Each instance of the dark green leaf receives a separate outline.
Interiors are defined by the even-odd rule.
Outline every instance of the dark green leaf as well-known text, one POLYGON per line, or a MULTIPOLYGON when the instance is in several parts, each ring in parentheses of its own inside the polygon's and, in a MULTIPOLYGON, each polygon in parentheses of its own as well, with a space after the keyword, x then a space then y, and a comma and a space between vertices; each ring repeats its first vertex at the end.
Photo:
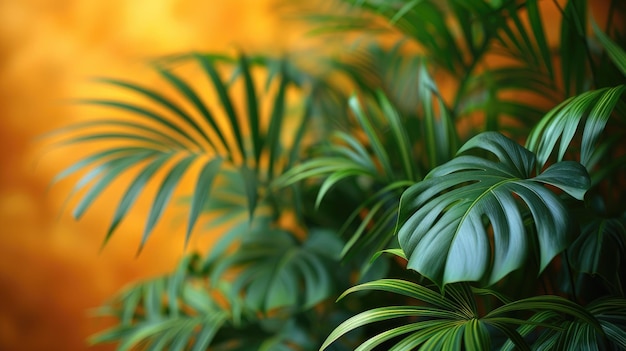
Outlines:
POLYGON ((552 258, 566 247, 571 226, 569 213, 557 195, 546 189, 544 184, 555 186, 580 199, 589 186, 589 178, 583 167, 573 162, 556 164, 535 178, 530 177, 535 168, 535 156, 514 142, 495 132, 481 134, 467 142, 459 152, 475 148, 487 150, 496 156, 499 162, 473 156, 460 156, 435 169, 421 182, 407 189, 402 196, 397 231, 401 247, 409 259, 408 266, 441 285, 459 281, 483 281, 492 284, 523 265, 528 251, 535 250, 540 253, 540 269, 545 268, 552 258), (534 230, 525 224, 524 218, 529 213, 534 221, 534 230), (538 248, 527 235, 534 232, 537 237, 538 248), (487 233, 493 231, 493 242, 487 233))

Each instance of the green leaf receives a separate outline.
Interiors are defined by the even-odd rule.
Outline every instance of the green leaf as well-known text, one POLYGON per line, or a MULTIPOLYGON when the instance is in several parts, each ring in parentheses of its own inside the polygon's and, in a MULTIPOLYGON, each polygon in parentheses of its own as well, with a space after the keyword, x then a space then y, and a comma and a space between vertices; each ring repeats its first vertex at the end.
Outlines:
MULTIPOLYGON (((196 147, 202 150, 202 145, 182 128, 175 123, 171 121, 165 116, 146 108, 130 103, 121 101, 100 99, 82 99, 77 102, 93 105, 113 108, 122 111, 131 113, 133 116, 146 118, 149 121, 161 126, 173 136, 175 135, 196 147)), ((147 94, 154 94, 152 93, 144 92, 147 94)), ((174 106, 173 108, 178 111, 174 106)), ((130 83, 125 83, 130 85, 131 87, 130 83)))
POLYGON ((383 174, 389 179, 391 179, 393 172, 390 161, 389 156, 376 132, 373 127, 368 117, 365 113, 357 97, 354 95, 350 98, 349 103, 351 110, 354 114, 363 130, 366 134, 376 157, 381 164, 383 174))
POLYGON ((588 16, 587 11, 587 0, 569 0, 564 10, 561 26, 560 55, 563 59, 561 61, 561 74, 563 79, 565 91, 567 96, 575 94, 579 94, 584 91, 584 87, 587 82, 584 80, 588 77, 587 70, 587 44, 586 40, 587 20, 588 16))
POLYGON ((119 224, 126 215, 147 183, 154 175, 166 162, 169 158, 169 155, 165 155, 155 159, 144 168, 135 178, 129 186, 119 202, 118 206, 107 231, 103 245, 106 244, 119 224))
MULTIPOLYGON (((196 55, 196 58, 205 72, 210 78, 213 86, 217 93, 222 106, 230 123, 231 128, 237 143, 242 159, 246 159, 246 149, 244 145, 242 133, 239 121, 231 100, 229 96, 225 85, 216 70, 216 69, 210 59, 205 56, 196 55)), ((211 118, 207 111, 203 109, 203 113, 209 121, 211 118)), ((197 106, 202 106, 201 104, 197 106)))
POLYGON ((174 189, 184 174, 187 169, 196 158, 194 154, 179 161, 170 171, 165 177, 161 185, 158 190, 149 214, 140 244, 139 251, 141 251, 158 220, 159 220, 165 207, 169 201, 174 189))
POLYGON ((407 266, 441 285, 459 281, 483 281, 488 284, 493 284, 524 264, 528 252, 536 250, 540 255, 540 269, 543 270, 553 257, 563 250, 569 242, 568 236, 572 227, 568 211, 557 195, 547 189, 543 184, 550 184, 580 199, 589 186, 589 178, 583 166, 573 162, 566 162, 555 164, 538 177, 530 177, 535 168, 535 155, 509 139, 495 132, 487 132, 479 135, 469 141, 461 148, 460 153, 476 148, 488 151, 497 157, 499 162, 473 156, 460 156, 433 170, 425 179, 406 190, 401 199, 397 229, 399 244, 409 259, 407 266), (534 226, 530 227, 524 222, 527 215, 531 216, 534 226), (538 237, 536 242, 529 237, 531 232, 538 237))
POLYGON ((285 68, 283 64, 281 67, 281 75, 277 93, 273 102, 269 125, 267 132, 266 138, 263 139, 264 143, 262 145, 268 148, 269 152, 268 174, 271 180, 275 174, 274 172, 279 160, 279 156, 282 150, 280 139, 285 114, 286 94, 289 81, 285 73, 285 68))
POLYGON ((51 185, 58 182, 79 171, 86 168, 90 165, 100 161, 104 161, 118 154, 141 154, 145 156, 155 155, 154 150, 144 147, 119 147, 117 148, 112 148, 97 152, 86 157, 66 168, 54 177, 51 183, 51 185))
MULTIPOLYGON (((215 146, 208 136, 192 117, 176 104, 161 94, 151 89, 146 88, 136 84, 120 80, 107 78, 99 78, 98 81, 136 92, 146 97, 152 102, 165 108, 178 118, 180 122, 185 123, 185 125, 192 129, 215 151, 215 146)), ((134 107, 130 104, 126 105, 124 103, 116 105, 119 107, 127 110, 130 112, 136 112, 140 115, 144 115, 152 117, 152 119, 160 122, 166 124, 166 118, 157 118, 155 114, 151 113, 144 109, 134 107)), ((186 91, 184 87, 188 87, 172 74, 163 70, 159 70, 163 75, 169 78, 172 84, 179 83, 179 89, 186 91)), ((117 103, 112 103, 111 106, 115 105, 117 103)))
POLYGON ((251 170, 246 166, 242 166, 240 169, 240 175, 247 199, 249 219, 252 219, 256 208, 258 204, 259 196, 258 192, 259 186, 259 180, 251 170))
POLYGON ((495 316, 483 318, 478 318, 478 311, 471 288, 466 284, 449 285, 446 289, 448 294, 443 295, 415 283, 397 279, 382 279, 355 286, 346 291, 340 298, 355 292, 378 290, 402 295, 414 302, 411 306, 388 306, 371 309, 349 318, 334 329, 321 346, 320 350, 324 350, 347 333, 369 324, 400 318, 404 318, 402 325, 381 331, 362 342, 356 349, 357 351, 376 350, 382 343, 393 339, 397 340, 394 346, 386 345, 388 350, 411 350, 415 349, 436 350, 487 350, 491 348, 492 338, 489 327, 499 329, 521 350, 529 350, 528 346, 521 336, 509 325, 524 323, 523 320, 495 316))
POLYGON ((616 218, 600 218, 590 221, 583 226, 581 232, 572 244, 568 250, 568 256, 574 268, 578 271, 593 275, 598 274, 614 287, 619 285, 619 269, 626 245, 626 220, 623 216, 616 218))
POLYGON ((419 74, 420 76, 419 95, 421 107, 423 111, 423 126, 424 130, 423 135, 426 151, 428 155, 428 161, 431 169, 449 160, 454 154, 457 148, 457 134, 448 108, 442 98, 436 85, 423 64, 422 63, 419 74), (436 102, 439 113, 435 113, 436 108, 433 104, 433 100, 436 102))
POLYGON ((263 140, 261 135, 259 126, 260 122, 258 108, 258 103, 255 91, 255 86, 252 77, 249 64, 248 59, 245 55, 241 54, 239 62, 245 84, 247 114, 250 131, 255 162, 257 168, 259 167, 260 157, 261 156, 263 140))
POLYGON ((603 32, 597 25, 594 20, 592 22, 592 27, 595 34, 598 39, 605 49, 608 55, 611 60, 622 73, 626 77, 626 53, 623 48, 620 47, 610 39, 610 37, 603 32))
POLYGON ((588 91, 565 101, 547 113, 537 126, 532 131, 526 143, 527 148, 537 154, 538 163, 537 168, 542 169, 556 148, 556 144, 560 141, 556 160, 561 161, 571 144, 578 129, 583 127, 581 146, 580 162, 587 167, 591 166, 591 161, 598 141, 615 106, 626 89, 626 84, 614 87, 588 91))
POLYGON ((417 284, 403 280, 397 279, 382 279, 376 281, 364 283, 350 288, 343 293, 338 299, 339 300, 352 293, 361 291, 374 290, 379 290, 399 294, 425 302, 438 308, 453 311, 458 307, 442 296, 437 292, 417 284))
POLYGON ((212 271, 212 280, 215 281, 230 269, 237 269, 237 275, 233 282, 233 289, 229 298, 234 299, 243 293, 248 306, 256 310, 266 312, 283 307, 309 308, 323 300, 330 294, 332 286, 330 270, 326 263, 328 259, 328 252, 319 252, 314 247, 321 245, 328 247, 337 246, 336 237, 314 232, 303 244, 298 243, 292 234, 284 231, 261 227, 259 232, 250 232, 236 252, 218 259, 216 264, 212 271), (322 240, 313 245, 312 240, 322 240))
POLYGON ((207 162, 199 173, 195 188, 190 210, 189 218, 187 228, 185 239, 185 242, 188 243, 192 231, 195 224, 206 201, 209 196, 215 177, 219 173, 223 160, 218 157, 207 162))
MULTIPOLYGON (((122 156, 106 162, 95 169, 95 175, 102 175, 89 189, 76 206, 73 212, 74 219, 79 219, 83 215, 85 211, 104 190, 114 180, 122 173, 131 167, 151 156, 149 153, 130 154, 130 156, 122 156)), ((80 181, 76 186, 81 186, 80 181)))
MULTIPOLYGON (((414 163, 412 161, 414 157, 411 152, 412 148, 408 135, 404 127, 404 125, 398 113, 393 107, 387 97, 379 91, 378 94, 378 100, 384 113, 386 120, 391 128, 392 133, 392 139, 396 145, 396 150, 399 150, 401 163, 403 167, 403 172, 408 180, 416 180, 416 174, 417 172, 414 167, 414 163)), ((422 176, 418 174, 418 178, 422 176)))

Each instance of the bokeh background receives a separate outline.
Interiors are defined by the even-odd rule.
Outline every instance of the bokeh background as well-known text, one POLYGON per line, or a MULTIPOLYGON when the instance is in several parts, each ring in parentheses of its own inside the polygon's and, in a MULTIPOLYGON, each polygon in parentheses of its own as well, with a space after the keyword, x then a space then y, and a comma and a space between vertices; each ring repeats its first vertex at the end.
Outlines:
MULTIPOLYGON (((175 263, 185 253, 182 234, 175 208, 167 212, 141 254, 136 254, 151 197, 142 197, 105 248, 100 250, 105 232, 124 183, 116 185, 96 202, 79 223, 70 216, 71 203, 64 207, 65 199, 72 189, 72 180, 49 186, 55 175, 86 151, 67 148, 52 148, 41 135, 78 120, 91 113, 67 102, 71 98, 102 95, 102 88, 89 82, 88 78, 94 76, 126 77, 136 81, 158 84, 147 63, 150 59, 164 55, 194 51, 234 51, 242 47, 248 52, 280 52, 293 50, 302 45, 316 45, 304 34, 307 30, 302 23, 285 18, 277 8, 276 0, 0 0, 0 351, 110 350, 110 346, 87 347, 85 340, 91 334, 104 328, 110 321, 89 317, 89 310, 100 305, 127 283, 170 271, 175 263)), ((187 250, 206 247, 217 233, 196 234, 187 250)), ((605 20, 608 1, 593 1, 595 19, 602 24, 605 20)), ((554 43, 559 24, 551 21, 550 14, 545 19, 554 43)))
MULTIPOLYGON (((73 221, 70 213, 71 205, 64 209, 64 201, 72 187, 71 180, 48 187, 54 175, 77 158, 77 150, 52 148, 41 135, 82 118, 85 110, 67 102, 70 98, 92 96, 101 92, 87 78, 96 75, 127 77, 137 81, 149 81, 153 78, 146 62, 161 55, 192 51, 231 51, 241 48, 251 52, 281 51, 296 44, 303 37, 300 25, 279 15, 274 3, 266 0, 0 0, 0 351, 30 350, 86 350, 86 337, 108 325, 106 320, 89 318, 89 310, 100 305, 123 286, 133 281, 170 271, 177 260, 184 254, 183 239, 173 215, 166 215, 142 253, 135 257, 150 198, 141 199, 105 248, 100 250, 106 229, 118 199, 115 187, 101 198, 80 222, 73 221)), ((198 236, 187 250, 206 245, 211 239, 198 236)), ((101 346, 93 350, 109 350, 111 346, 101 346)))

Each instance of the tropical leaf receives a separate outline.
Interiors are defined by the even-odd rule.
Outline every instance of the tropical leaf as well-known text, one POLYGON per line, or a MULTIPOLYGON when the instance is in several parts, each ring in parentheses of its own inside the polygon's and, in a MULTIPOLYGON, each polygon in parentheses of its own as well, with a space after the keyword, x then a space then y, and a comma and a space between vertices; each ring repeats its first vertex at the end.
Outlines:
POLYGON ((414 39, 426 48, 427 52, 436 58, 436 62, 451 72, 455 72, 457 68, 464 66, 462 52, 457 43, 446 22, 445 12, 432 1, 413 1, 409 2, 399 1, 381 2, 377 1, 345 0, 345 1, 390 20, 394 27, 407 36, 414 39))
POLYGON ((364 196, 362 202, 345 221, 340 233, 347 233, 351 236, 344 248, 342 256, 348 255, 349 251, 363 249, 372 254, 386 248, 390 240, 395 218, 397 205, 401 191, 421 175, 420 167, 413 162, 412 142, 406 130, 403 129, 403 120, 391 103, 383 94, 378 92, 376 104, 372 105, 362 102, 355 96, 350 99, 349 105, 358 123, 358 128, 365 135, 367 144, 353 135, 339 131, 331 135, 331 143, 321 149, 326 155, 315 158, 293 167, 273 183, 278 187, 284 187, 309 179, 323 178, 315 202, 316 208, 323 205, 323 199, 342 182, 355 179, 364 196))
POLYGON ((383 343, 390 350, 424 349, 431 350, 484 350, 502 346, 502 350, 531 350, 524 338, 534 331, 540 334, 532 349, 574 349, 583 344, 592 348, 603 343, 605 336, 617 346, 622 347, 625 340, 623 330, 625 305, 623 299, 609 299, 595 301, 585 308, 564 298, 556 296, 538 296, 515 301, 499 298, 501 305, 484 313, 479 314, 477 296, 499 296, 495 292, 484 289, 474 289, 465 283, 448 285, 444 294, 405 280, 391 279, 383 279, 351 287, 341 295, 340 300, 352 293, 373 290, 384 291, 417 301, 411 305, 378 307, 358 314, 341 323, 328 337, 319 350, 324 350, 347 333, 369 324, 405 318, 404 322, 396 327, 391 327, 371 336, 355 349, 359 351, 374 350, 383 343), (521 319, 516 316, 531 313, 529 319, 521 319), (503 341, 497 341, 496 334, 506 337, 503 341))
MULTIPOLYGON (((217 98, 217 104, 208 104, 197 87, 162 61, 155 63, 155 69, 182 99, 186 104, 155 89, 123 80, 103 78, 97 81, 142 97, 144 104, 129 100, 85 99, 78 102, 116 110, 121 114, 117 118, 96 120, 77 124, 56 132, 53 136, 63 135, 59 143, 64 146, 99 141, 100 150, 78 161, 59 174, 53 182, 59 181, 77 172, 85 173, 70 195, 86 188, 85 193, 74 209, 74 216, 79 219, 94 202, 115 180, 139 167, 140 171, 134 175, 120 200, 106 235, 105 244, 129 212, 135 201, 153 179, 163 177, 155 191, 153 204, 147 217, 140 248, 144 245, 168 206, 178 184, 191 174, 196 176, 196 184, 187 223, 186 242, 190 236, 214 185, 214 179, 225 169, 237 168, 242 178, 250 217, 260 201, 259 192, 275 174, 282 173, 284 168, 290 165, 282 159, 292 159, 299 149, 312 108, 309 102, 303 112, 291 150, 282 145, 284 117, 289 113, 285 98, 287 89, 295 85, 291 74, 287 73, 285 64, 280 65, 274 77, 279 81, 277 89, 260 96, 256 91, 258 84, 253 77, 250 60, 244 54, 235 59, 213 55, 194 54, 169 60, 173 62, 189 60, 198 65, 212 87, 217 98), (232 82, 221 77, 221 73, 226 67, 235 72, 232 79, 243 81, 246 115, 239 113, 237 105, 230 96, 232 82), (261 99, 270 101, 271 112, 267 122, 260 112, 261 99), (269 155, 269 164, 260 162, 264 154, 269 155)), ((260 60, 254 60, 256 66, 260 60)))
POLYGON ((423 130, 422 136, 425 144, 424 148, 427 154, 427 159, 428 169, 431 169, 447 161, 452 158, 457 149, 458 136, 453 121, 453 117, 449 108, 445 103, 438 88, 423 64, 420 70, 419 89, 419 100, 421 105, 423 130))
MULTIPOLYGON (((552 349, 567 350, 571 349, 600 350, 608 349, 613 350, 623 349, 626 345, 626 333, 624 332, 626 323, 626 301, 622 298, 604 298, 592 301, 584 308, 570 302, 561 304, 558 297, 549 297, 550 301, 544 301, 536 310, 543 310, 529 318, 528 323, 518 328, 519 333, 525 337, 534 331, 538 336, 532 345, 535 350, 548 350, 552 349), (552 327, 546 329, 543 325, 551 325, 552 327)), ((503 345, 502 351, 514 350, 515 345, 508 341, 503 345)), ((520 303, 525 304, 529 302, 528 306, 535 305, 536 297, 520 303)))
MULTIPOLYGON (((293 315, 263 318, 247 308, 241 298, 228 299, 229 305, 224 305, 220 296, 233 297, 231 284, 226 281, 219 281, 215 288, 208 286, 199 255, 193 254, 185 257, 173 274, 136 284, 124 291, 107 305, 99 310, 99 314, 116 316, 120 320, 120 324, 93 336, 89 341, 93 344, 117 342, 117 350, 131 350, 142 348, 156 351, 175 350, 204 350, 208 349, 237 351, 252 350, 291 350, 292 345, 300 345, 308 350, 315 342, 309 333, 293 315)), ((324 246, 327 242, 311 243, 324 246)))
POLYGON ((217 260, 211 274, 213 282, 218 281, 227 270, 237 269, 238 273, 234 279, 231 298, 235 298, 243 293, 247 306, 256 310, 267 312, 280 307, 308 308, 328 297, 333 288, 329 263, 339 258, 337 248, 341 246, 332 233, 312 232, 307 240, 301 243, 290 233, 284 231, 266 229, 258 233, 247 235, 236 252, 217 260))
POLYGON ((407 266, 441 285, 459 281, 481 281, 491 285, 523 265, 528 252, 538 252, 540 256, 540 269, 545 268, 555 255, 567 247, 572 221, 566 208, 557 195, 548 189, 546 185, 559 188, 580 201, 589 186, 589 178, 583 166, 573 162, 564 162, 555 164, 539 175, 532 177, 535 167, 535 155, 499 133, 485 132, 471 139, 458 152, 463 153, 471 149, 482 149, 495 155, 498 161, 475 156, 462 155, 435 169, 422 181, 406 190, 401 198, 397 231, 400 244, 409 259, 407 266), (537 236, 536 242, 529 237, 532 233, 537 236))
POLYGON ((174 274, 135 285, 123 292, 105 308, 101 309, 101 314, 117 316, 120 320, 119 325, 93 336, 91 343, 119 342, 117 350, 132 350, 140 344, 152 350, 205 350, 218 332, 229 320, 229 313, 224 310, 213 300, 208 291, 188 283, 189 276, 193 275, 193 268, 197 263, 197 256, 189 255, 182 261, 174 274))
POLYGON ((626 75, 626 53, 623 48, 619 47, 616 43, 612 41, 610 37, 601 30, 598 27, 596 23, 592 21, 593 30, 598 39, 604 47, 607 53, 611 60, 625 77, 626 75))
POLYGON ((626 84, 614 87, 588 91, 565 101, 547 113, 531 132, 525 146, 531 151, 537 154, 537 166, 540 170, 548 161, 551 155, 556 151, 556 158, 559 162, 564 159, 565 154, 571 147, 571 143, 578 130, 582 128, 582 138, 580 144, 580 161, 590 172, 593 166, 592 160, 597 159, 596 148, 601 135, 617 103, 626 89, 626 84), (555 147, 559 142, 558 151, 555 147))
POLYGON ((470 287, 466 284, 450 285, 446 288, 446 296, 415 283, 396 279, 382 279, 352 287, 341 295, 340 299, 354 292, 377 290, 389 292, 422 302, 418 304, 405 306, 388 306, 376 308, 358 314, 341 323, 328 337, 319 350, 324 350, 345 334, 366 325, 379 322, 400 319, 406 319, 405 323, 371 336, 355 349, 359 351, 374 350, 385 342, 388 350, 407 350, 417 348, 431 350, 482 350, 491 349, 491 338, 489 327, 497 329, 512 339, 521 350, 529 350, 528 346, 512 325, 523 323, 522 320, 494 316, 489 318, 481 318, 470 287))
POLYGON ((592 275, 600 275, 613 289, 620 286, 619 268, 621 265, 621 259, 626 251, 626 218, 622 217, 613 218, 599 218, 588 222, 582 227, 581 232, 568 249, 568 256, 574 268, 579 272, 586 273, 592 275))
POLYGON ((563 14, 561 25, 561 34, 559 47, 561 60, 561 73, 566 96, 581 94, 584 90, 585 85, 588 84, 588 57, 589 50, 586 35, 588 14, 586 0, 570 0, 562 10, 563 14))
POLYGON ((501 16, 496 18, 500 30, 497 35, 498 43, 506 49, 505 53, 512 58, 523 63, 534 70, 546 74, 548 79, 554 79, 554 74, 552 64, 552 56, 548 47, 547 40, 539 7, 539 2, 536 0, 529 0, 520 5, 517 1, 505 1, 500 8, 501 13, 505 13, 509 16, 501 16))

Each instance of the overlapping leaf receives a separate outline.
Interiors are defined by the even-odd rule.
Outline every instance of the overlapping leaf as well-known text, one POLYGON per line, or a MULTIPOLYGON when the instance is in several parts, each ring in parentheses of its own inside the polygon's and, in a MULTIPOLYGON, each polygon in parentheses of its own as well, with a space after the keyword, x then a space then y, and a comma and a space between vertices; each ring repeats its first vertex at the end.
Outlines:
POLYGON ((600 218, 590 221, 583 226, 581 232, 568 250, 568 255, 573 266, 577 271, 593 275, 599 274, 606 281, 612 289, 620 286, 619 270, 622 262, 622 258, 626 252, 626 218, 622 217, 615 218, 600 218))
MULTIPOLYGON (((563 350, 579 349, 592 350, 604 350, 600 345, 604 345, 606 349, 617 350, 626 348, 626 301, 622 298, 604 298, 593 301, 583 308, 573 303, 564 303, 555 297, 545 297, 540 306, 534 302, 542 297, 527 299, 521 303, 540 312, 529 318, 527 323, 517 329, 522 336, 527 336, 534 332, 539 336, 532 344, 533 349, 540 350, 550 350, 554 349, 563 350), (576 317, 571 318, 567 314, 576 317)), ((508 340, 502 347, 502 351, 515 350, 515 345, 508 340)))
POLYGON ((237 275, 234 279, 231 297, 236 297, 242 293, 248 306, 258 311, 269 311, 279 307, 308 308, 326 298, 332 290, 331 272, 328 263, 337 260, 341 244, 331 233, 313 232, 305 242, 301 243, 290 233, 284 231, 267 229, 246 237, 237 251, 217 261, 212 271, 212 281, 217 282, 227 270, 238 269, 237 275))
POLYGON ((188 271, 193 265, 197 257, 190 255, 183 260, 174 274, 135 285, 124 292, 102 310, 103 314, 118 316, 121 324, 91 337, 91 343, 118 342, 117 351, 131 350, 141 345, 155 351, 166 350, 206 350, 218 331, 230 320, 229 314, 216 303, 206 290, 188 283, 188 271))
POLYGON ((512 339, 521 350, 529 350, 528 346, 511 324, 523 322, 512 318, 505 318, 495 315, 491 318, 480 318, 472 292, 468 285, 462 284, 449 286, 445 295, 411 282, 395 279, 382 279, 353 287, 346 291, 340 298, 355 292, 376 290, 390 292, 423 302, 410 305, 381 307, 362 312, 340 324, 328 337, 319 350, 326 349, 348 332, 373 323, 408 318, 409 322, 371 336, 355 349, 359 351, 375 350, 383 343, 392 341, 392 346, 386 343, 387 349, 396 351, 413 349, 436 350, 487 350, 491 348, 491 340, 488 326, 499 330, 512 339))
POLYGON ((235 59, 211 55, 194 54, 187 58, 200 66, 212 88, 217 100, 215 104, 206 103, 199 88, 162 62, 155 65, 156 69, 163 79, 182 99, 186 104, 153 88, 123 80, 104 78, 98 81, 144 99, 142 103, 134 100, 84 99, 83 103, 115 110, 121 114, 115 118, 85 122, 60 130, 68 136, 60 141, 60 145, 74 145, 96 141, 101 142, 100 150, 71 165, 56 177, 56 182, 78 172, 86 172, 71 194, 87 189, 73 212, 78 219, 114 181, 138 168, 120 200, 106 235, 107 240, 127 215, 137 199, 155 178, 162 178, 154 194, 154 201, 147 219, 141 243, 142 248, 167 207, 179 183, 190 174, 196 178, 188 219, 186 235, 188 240, 214 185, 214 180, 225 166, 237 168, 241 175, 247 199, 249 214, 253 213, 259 200, 259 188, 269 179, 281 172, 286 163, 282 161, 288 153, 297 153, 311 109, 309 104, 303 110, 291 150, 287 152, 281 141, 284 117, 287 113, 286 100, 287 89, 294 84, 283 63, 271 77, 279 81, 275 89, 262 98, 270 102, 269 122, 260 113, 261 97, 257 94, 258 84, 253 77, 251 64, 245 55, 235 59), (231 83, 220 76, 224 67, 236 72, 232 78, 244 81, 245 114, 230 97, 231 83), (269 162, 262 162, 262 155, 267 155, 269 162))
POLYGON ((497 161, 476 156, 462 155, 435 169, 424 180, 407 189, 401 199, 397 231, 400 244, 409 259, 408 266, 441 285, 459 281, 482 281, 488 284, 493 284, 512 271, 521 267, 530 251, 538 252, 541 270, 560 252, 566 247, 569 241, 568 237, 572 224, 568 211, 557 195, 545 186, 549 185, 557 188, 580 200, 589 186, 588 175, 582 166, 573 162, 564 162, 553 165, 540 175, 532 176, 535 169, 535 155, 499 133, 487 132, 477 136, 466 143, 459 152, 464 152, 473 149, 482 149, 496 156, 497 161))
POLYGON ((552 154, 556 151, 556 157, 558 161, 562 160, 566 152, 571 146, 572 141, 578 130, 582 128, 582 138, 580 144, 580 162, 589 169, 593 166, 593 162, 597 157, 597 143, 612 113, 620 98, 626 89, 626 84, 614 87, 588 91, 565 101, 547 113, 537 126, 532 131, 526 143, 527 148, 537 154, 539 170, 544 166, 552 154))

